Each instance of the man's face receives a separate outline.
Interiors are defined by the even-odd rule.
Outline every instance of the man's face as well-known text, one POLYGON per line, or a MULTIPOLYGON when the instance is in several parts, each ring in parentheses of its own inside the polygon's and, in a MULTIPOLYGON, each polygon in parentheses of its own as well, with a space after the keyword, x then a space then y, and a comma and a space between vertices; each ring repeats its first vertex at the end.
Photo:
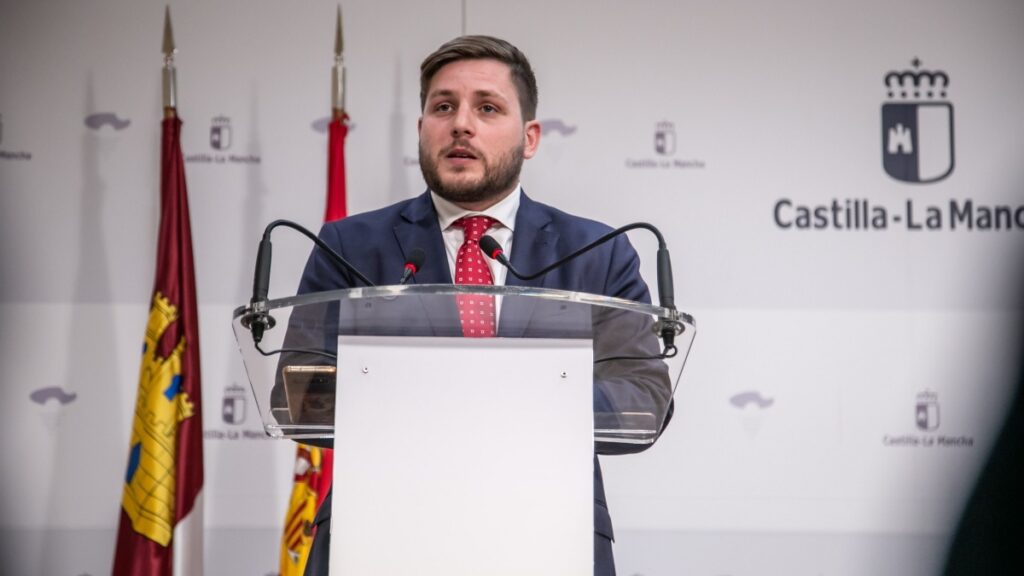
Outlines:
POLYGON ((533 121, 524 123, 516 89, 508 66, 495 59, 459 60, 444 66, 433 77, 429 86, 422 116, 419 121, 419 159, 424 178, 431 189, 443 198, 470 209, 481 210, 494 204, 511 192, 518 181, 523 160, 535 155, 540 136, 539 122, 533 121))

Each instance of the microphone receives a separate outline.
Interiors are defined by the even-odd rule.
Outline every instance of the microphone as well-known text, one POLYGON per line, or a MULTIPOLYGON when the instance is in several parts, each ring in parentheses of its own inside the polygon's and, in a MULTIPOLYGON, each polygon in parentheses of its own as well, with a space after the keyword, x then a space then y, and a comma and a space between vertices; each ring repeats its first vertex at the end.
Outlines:
POLYGON ((267 230, 261 239, 257 254, 253 285, 253 293, 250 303, 250 311, 243 315, 241 322, 244 327, 250 330, 255 344, 258 345, 261 341, 265 331, 274 327, 276 321, 266 310, 272 255, 272 247, 269 237, 269 230, 267 230))
POLYGON ((510 270, 516 276, 522 278, 522 275, 517 272, 506 257, 500 244, 492 236, 485 235, 480 238, 479 243, 480 248, 488 257, 497 261, 510 270))
MULTIPOLYGON (((540 277, 589 251, 626 232, 640 228, 648 230, 656 236, 658 242, 657 261, 657 280, 659 295, 659 305, 671 311, 674 317, 678 315, 674 303, 674 289, 669 251, 663 236, 659 230, 651 224, 641 222, 627 225, 616 229, 606 234, 546 267, 531 274, 522 274, 512 266, 500 245, 494 238, 486 235, 480 238, 479 244, 484 254, 505 266, 513 275, 522 280, 530 280, 540 277)), ((667 353, 669 349, 675 350, 674 337, 682 332, 683 326, 677 319, 660 319, 655 328, 662 339, 667 353)))
POLYGON ((257 350, 265 331, 275 327, 276 321, 267 311, 267 306, 272 255, 271 234, 274 229, 280 226, 288 227, 301 233, 313 241, 343 273, 350 274, 367 286, 375 286, 370 280, 312 232, 297 223, 286 220, 275 220, 266 227, 259 245, 254 273, 253 292, 248 311, 241 318, 242 326, 250 330, 257 350))
POLYGON ((404 267, 403 273, 399 282, 399 285, 403 285, 419 271, 423 264, 425 259, 425 253, 421 248, 417 247, 411 250, 404 267))

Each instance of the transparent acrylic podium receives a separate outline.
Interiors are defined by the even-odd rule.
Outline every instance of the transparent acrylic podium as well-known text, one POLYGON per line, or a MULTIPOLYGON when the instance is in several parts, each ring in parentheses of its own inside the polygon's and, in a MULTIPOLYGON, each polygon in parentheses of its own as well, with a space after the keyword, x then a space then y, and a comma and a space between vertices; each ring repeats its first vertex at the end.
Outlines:
POLYGON ((256 310, 248 307, 236 309, 233 327, 267 435, 335 447, 331 556, 331 574, 590 575, 593 569, 593 454, 635 452, 657 440, 670 414, 670 404, 696 330, 692 317, 672 310, 620 299, 567 291, 505 286, 414 285, 348 289, 273 300, 256 310), (458 303, 460 297, 494 300, 498 332, 495 338, 464 338, 458 303), (666 325, 674 334, 675 355, 663 359, 661 333, 666 325), (269 324, 258 349, 247 326, 260 321, 269 324))

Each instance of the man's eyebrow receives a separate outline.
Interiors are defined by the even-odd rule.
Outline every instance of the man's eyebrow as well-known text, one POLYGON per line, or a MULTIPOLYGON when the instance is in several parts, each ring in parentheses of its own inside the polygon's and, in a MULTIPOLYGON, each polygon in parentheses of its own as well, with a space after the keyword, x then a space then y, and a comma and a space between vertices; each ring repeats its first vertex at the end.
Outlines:
POLYGON ((428 99, 431 99, 440 96, 446 97, 451 96, 455 93, 451 90, 443 89, 441 90, 437 90, 433 91, 428 94, 428 99))
POLYGON ((487 90, 477 90, 473 92, 475 96, 487 98, 494 98, 498 99, 505 100, 505 98, 501 93, 493 91, 487 90))
MULTIPOLYGON (((490 98, 494 98, 502 100, 507 100, 501 93, 494 91, 481 89, 473 92, 473 95, 477 97, 490 98)), ((456 94, 453 90, 445 89, 440 89, 429 93, 427 98, 431 99, 439 97, 450 97, 456 94)))

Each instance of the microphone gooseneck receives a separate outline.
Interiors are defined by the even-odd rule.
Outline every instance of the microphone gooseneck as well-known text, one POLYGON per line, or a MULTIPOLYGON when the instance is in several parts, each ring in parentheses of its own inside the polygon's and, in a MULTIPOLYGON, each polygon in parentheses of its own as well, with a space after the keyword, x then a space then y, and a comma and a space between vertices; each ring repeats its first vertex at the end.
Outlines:
POLYGON ((243 325, 250 330, 255 344, 258 345, 261 341, 265 331, 274 327, 275 321, 266 310, 266 305, 269 288, 269 280, 272 257, 272 245, 269 238, 269 234, 265 233, 259 244, 254 274, 252 299, 250 301, 250 311, 242 319, 243 325))
MULTIPOLYGON (((308 238, 327 255, 329 259, 345 273, 349 273, 365 285, 371 287, 376 285, 372 282, 355 267, 329 246, 315 234, 308 229, 294 222, 287 220, 280 219, 272 222, 266 227, 263 237, 265 241, 269 244, 269 238, 272 231, 279 226, 290 228, 299 232, 308 238)), ((269 265, 266 271, 268 277, 267 282, 269 284, 269 265)))
POLYGON ((367 286, 375 286, 370 280, 312 232, 297 223, 286 220, 276 220, 267 225, 259 244, 253 282, 253 292, 248 312, 241 317, 241 324, 250 331, 257 346, 261 341, 265 331, 273 328, 276 323, 267 308, 272 256, 271 232, 279 226, 288 227, 301 233, 314 242, 340 270, 353 276, 367 286))
MULTIPOLYGON (((657 263, 657 281, 659 296, 659 305, 671 311, 673 315, 677 314, 674 302, 674 288, 670 255, 664 237, 656 227, 648 223, 641 222, 625 225, 602 236, 538 271, 528 274, 521 273, 513 267, 500 245, 494 238, 486 235, 481 238, 479 242, 482 251, 489 257, 496 260, 508 269, 513 275, 522 280, 531 280, 536 279, 618 236, 635 229, 645 229, 654 234, 658 240, 657 263)), ((660 319, 655 329, 663 341, 667 354, 675 350, 674 337, 682 331, 682 324, 674 319, 660 319)))

